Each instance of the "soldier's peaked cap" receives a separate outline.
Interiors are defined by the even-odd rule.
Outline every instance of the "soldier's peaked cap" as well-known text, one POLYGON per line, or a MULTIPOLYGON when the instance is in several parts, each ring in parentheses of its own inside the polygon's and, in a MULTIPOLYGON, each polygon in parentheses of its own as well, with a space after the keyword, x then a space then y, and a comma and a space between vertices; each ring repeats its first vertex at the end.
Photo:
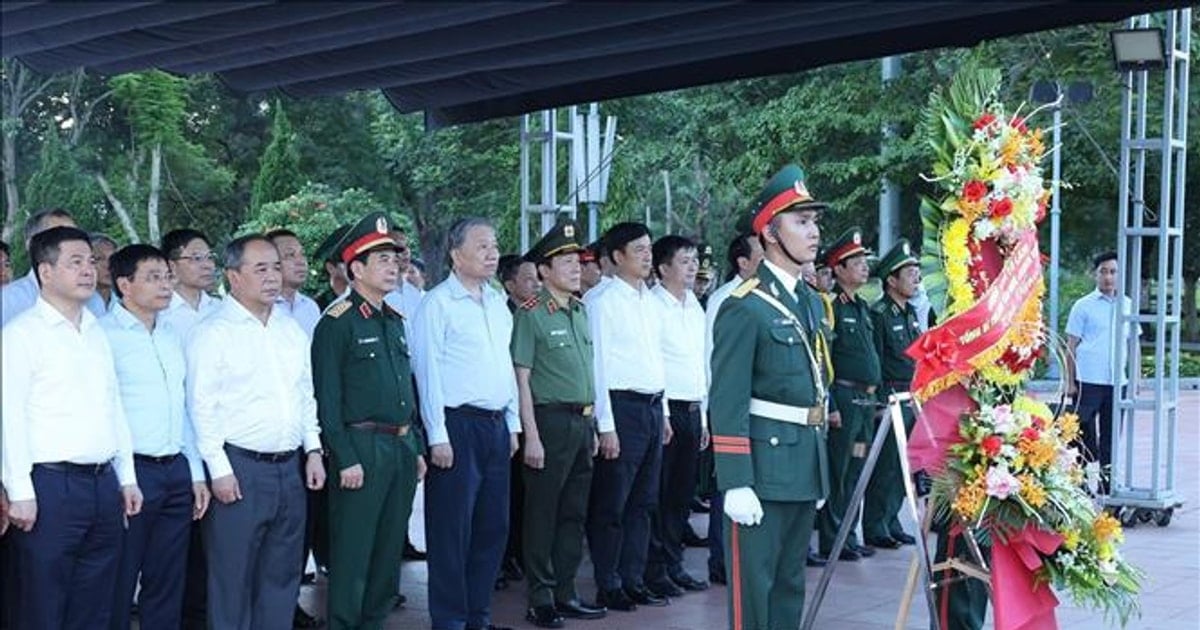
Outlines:
POLYGON ((873 275, 881 278, 885 278, 903 267, 919 265, 919 261, 913 254, 911 246, 907 239, 899 239, 895 245, 882 257, 873 270, 873 275))
POLYGON ((824 260, 826 265, 831 268, 845 260, 860 255, 870 255, 871 251, 864 247, 861 229, 854 227, 845 232, 827 248, 824 260))
POLYGON ((547 261, 556 256, 565 254, 582 252, 587 249, 579 242, 580 229, 577 223, 571 219, 563 218, 558 221, 540 240, 536 242, 524 256, 524 260, 537 264, 547 261))
POLYGON ((381 246, 389 246, 396 249, 397 244, 390 234, 395 228, 393 223, 385 212, 372 212, 363 217, 353 224, 338 244, 336 248, 339 257, 342 262, 348 263, 361 254, 381 246))
POLYGON ((744 231, 761 234, 773 217, 784 212, 799 210, 824 211, 828 204, 815 200, 806 187, 804 171, 798 165, 790 164, 785 166, 768 181, 747 212, 748 225, 743 224, 744 231))

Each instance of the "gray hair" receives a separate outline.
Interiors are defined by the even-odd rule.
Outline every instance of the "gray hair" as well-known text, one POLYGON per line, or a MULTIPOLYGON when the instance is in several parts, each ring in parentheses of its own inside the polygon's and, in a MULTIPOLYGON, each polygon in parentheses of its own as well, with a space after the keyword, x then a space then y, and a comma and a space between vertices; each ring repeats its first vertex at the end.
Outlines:
POLYGON ((89 233, 90 242, 94 249, 99 244, 106 243, 115 249, 119 249, 119 246, 114 239, 103 233, 97 232, 89 233))
POLYGON ((51 218, 62 218, 74 221, 73 217, 67 210, 60 208, 46 208, 38 211, 30 215, 27 219, 23 227, 23 234, 25 243, 27 248, 29 247, 32 237, 46 229, 45 222, 51 218))
POLYGON ((238 237, 228 243, 225 247, 223 253, 223 267, 227 270, 231 270, 240 269, 246 247, 249 243, 258 241, 266 243, 272 247, 275 247, 274 243, 263 235, 258 233, 253 233, 238 237))
POLYGON ((465 243, 467 234, 472 228, 479 227, 485 227, 495 232, 494 224, 488 219, 474 216, 462 218, 453 223, 449 229, 447 235, 447 241, 446 262, 448 267, 454 267, 452 258, 450 252, 461 248, 465 243))

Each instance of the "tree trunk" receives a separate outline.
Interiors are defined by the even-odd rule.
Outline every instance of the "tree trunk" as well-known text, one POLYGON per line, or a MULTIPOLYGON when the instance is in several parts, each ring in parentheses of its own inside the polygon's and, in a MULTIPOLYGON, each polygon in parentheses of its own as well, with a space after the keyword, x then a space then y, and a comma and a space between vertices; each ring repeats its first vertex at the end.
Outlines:
POLYGON ((16 224, 19 208, 19 194, 16 179, 16 136, 15 132, 3 134, 3 177, 6 201, 6 210, 1 239, 7 242, 11 242, 11 238, 16 224))
POLYGON ((154 145, 151 156, 150 186, 147 207, 147 215, 148 235, 151 242, 157 243, 160 239, 159 216, 159 202, 161 186, 162 147, 161 142, 154 145))
POLYGON ((94 176, 104 193, 109 203, 118 217, 131 243, 140 243, 141 240, 136 230, 129 214, 124 204, 113 192, 105 177, 100 173, 95 173, 94 176))

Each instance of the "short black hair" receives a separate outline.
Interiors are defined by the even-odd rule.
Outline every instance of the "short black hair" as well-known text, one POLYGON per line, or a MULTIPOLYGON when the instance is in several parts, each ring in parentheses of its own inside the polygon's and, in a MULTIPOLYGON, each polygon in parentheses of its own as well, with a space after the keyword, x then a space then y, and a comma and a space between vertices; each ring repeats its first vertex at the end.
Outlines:
POLYGON ((10 246, 7 242, 0 240, 0 252, 2 252, 6 255, 11 256, 11 250, 10 246))
POLYGON ((521 265, 525 262, 523 257, 517 254, 507 254, 500 257, 498 264, 498 275, 502 284, 511 281, 515 279, 521 265))
POLYGON ((654 242, 652 248, 652 263, 655 274, 660 276, 659 271, 659 267, 670 263, 678 251, 689 249, 696 250, 697 246, 695 242, 685 237, 677 235, 666 235, 654 242))
POLYGON ((1114 251, 1105 251, 1094 256, 1092 260, 1092 269, 1095 270, 1099 268, 1105 262, 1118 260, 1118 254, 1114 251))
POLYGON ((149 260, 158 260, 166 263, 167 259, 161 250, 151 245, 145 244, 133 244, 117 250, 110 258, 109 267, 113 290, 119 299, 124 297, 119 287, 118 278, 125 278, 131 279, 136 275, 137 269, 141 262, 149 260))
POLYGON ((734 276, 738 274, 739 270, 738 260, 742 258, 750 258, 752 254, 752 248, 749 241, 756 236, 752 233, 748 232, 743 232, 736 235, 730 242, 726 254, 726 261, 728 265, 728 269, 725 279, 727 281, 732 280, 734 276))
POLYGON ((171 231, 164 235, 160 241, 160 249, 169 260, 178 258, 186 246, 193 240, 200 239, 211 248, 212 243, 205 234, 197 230, 189 228, 184 228, 171 231))
POLYGON ((425 263, 422 258, 414 257, 410 261, 410 265, 415 267, 423 273, 426 269, 425 263))
POLYGON ((602 237, 602 247, 612 263, 617 264, 613 255, 615 251, 622 250, 631 242, 645 236, 651 236, 650 231, 646 225, 638 222, 624 222, 613 225, 602 237))
POLYGON ((299 238, 297 234, 290 230, 285 228, 278 228, 270 231, 265 234, 265 238, 272 241, 278 238, 285 237, 290 237, 299 240, 299 238))
POLYGON ((59 258, 61 243, 75 241, 81 241, 91 246, 91 241, 87 232, 74 227, 58 226, 35 234, 30 240, 29 255, 39 286, 42 284, 40 276, 37 271, 41 263, 56 264, 59 258))

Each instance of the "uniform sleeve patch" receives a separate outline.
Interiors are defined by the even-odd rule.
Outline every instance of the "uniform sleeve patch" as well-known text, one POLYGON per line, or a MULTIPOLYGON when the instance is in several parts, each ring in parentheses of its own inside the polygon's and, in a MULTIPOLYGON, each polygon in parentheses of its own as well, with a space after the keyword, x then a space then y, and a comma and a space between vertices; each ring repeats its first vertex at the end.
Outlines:
POLYGON ((338 318, 352 308, 351 304, 347 301, 342 301, 332 306, 326 311, 326 315, 333 318, 338 318))

